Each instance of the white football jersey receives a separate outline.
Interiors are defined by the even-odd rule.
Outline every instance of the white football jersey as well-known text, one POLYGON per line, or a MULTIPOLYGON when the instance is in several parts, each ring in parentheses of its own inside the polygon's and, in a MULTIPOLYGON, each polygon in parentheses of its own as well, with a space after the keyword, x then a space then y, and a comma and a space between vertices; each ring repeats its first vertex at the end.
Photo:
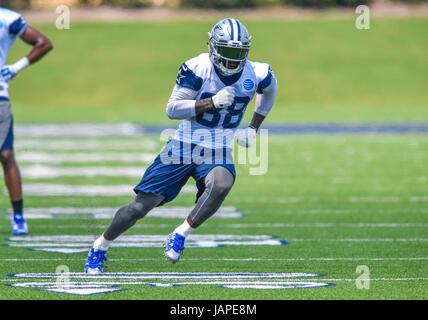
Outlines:
MULTIPOLYGON (((0 8, 0 68, 2 68, 6 63, 8 53, 14 42, 17 37, 20 37, 26 28, 26 22, 22 15, 18 13, 5 8, 0 8)), ((9 85, 8 81, 4 80, 0 73, 0 99, 9 98, 8 89, 9 85)))
POLYGON ((235 132, 239 127, 248 104, 253 98, 256 93, 262 94, 264 89, 270 84, 273 76, 272 70, 268 64, 248 61, 241 72, 235 75, 226 77, 217 72, 209 57, 209 53, 204 53, 185 62, 180 68, 176 82, 177 85, 188 88, 197 92, 195 100, 200 100, 213 96, 225 87, 230 86, 235 87, 235 103, 228 108, 222 109, 211 110, 195 116, 191 118, 183 120, 176 132, 174 140, 178 140, 188 144, 195 144, 210 149, 232 149, 235 132))

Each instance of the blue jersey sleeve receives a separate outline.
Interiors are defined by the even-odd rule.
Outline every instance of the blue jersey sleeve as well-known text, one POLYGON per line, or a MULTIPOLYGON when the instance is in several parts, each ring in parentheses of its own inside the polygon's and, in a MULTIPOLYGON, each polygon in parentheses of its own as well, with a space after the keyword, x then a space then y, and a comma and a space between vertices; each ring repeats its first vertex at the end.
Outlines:
POLYGON ((26 29, 27 25, 26 21, 22 15, 16 12, 9 9, 4 8, 0 8, 0 12, 7 29, 10 36, 15 37, 20 37, 26 29))
POLYGON ((24 31, 25 31, 27 24, 24 18, 25 17, 19 16, 18 18, 11 23, 10 22, 9 29, 9 33, 14 36, 17 37, 21 36, 24 31))
POLYGON ((199 91, 202 85, 203 81, 201 77, 196 76, 196 74, 185 64, 187 63, 183 63, 180 68, 176 80, 176 84, 190 89, 195 91, 199 91))
POLYGON ((264 79, 260 82, 259 83, 257 89, 257 93, 259 94, 263 94, 264 89, 269 86, 272 80, 272 70, 270 66, 269 67, 268 72, 264 79))

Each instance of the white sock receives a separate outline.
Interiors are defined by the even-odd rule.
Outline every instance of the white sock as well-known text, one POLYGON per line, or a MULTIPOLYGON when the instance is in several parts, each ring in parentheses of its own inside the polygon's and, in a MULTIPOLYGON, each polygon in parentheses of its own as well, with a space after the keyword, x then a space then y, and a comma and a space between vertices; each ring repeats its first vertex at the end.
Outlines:
POLYGON ((185 221, 173 231, 173 233, 177 233, 185 237, 186 237, 196 228, 192 228, 187 221, 187 219, 185 219, 185 221))
POLYGON ((92 246, 94 247, 96 251, 100 249, 104 251, 107 251, 112 241, 105 239, 104 234, 102 234, 99 238, 94 241, 94 245, 92 246))

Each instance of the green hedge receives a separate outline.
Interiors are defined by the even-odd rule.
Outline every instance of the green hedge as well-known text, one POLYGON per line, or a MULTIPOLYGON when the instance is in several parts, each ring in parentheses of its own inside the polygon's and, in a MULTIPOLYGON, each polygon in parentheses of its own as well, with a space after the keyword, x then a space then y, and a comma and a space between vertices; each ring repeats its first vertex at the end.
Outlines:
MULTIPOLYGON (((374 0, 179 0, 180 7, 187 8, 216 9, 249 8, 277 5, 291 5, 303 7, 316 7, 321 8, 337 6, 355 7, 361 4, 369 4, 374 0)), ((152 5, 154 1, 148 0, 102 0, 99 5, 134 8, 147 7, 152 5)), ((31 0, 0 0, 0 7, 5 7, 19 10, 31 8, 31 0)), ((392 2, 400 2, 414 4, 427 2, 428 0, 389 0, 392 2)), ((79 4, 85 6, 91 3, 87 0, 79 0, 79 4)), ((176 4, 177 0, 166 0, 165 5, 172 1, 176 4)))
MULTIPOLYGON (((249 7, 259 7, 273 5, 277 4, 282 5, 292 5, 306 7, 320 7, 343 6, 356 6, 360 4, 367 4, 371 2, 371 0, 276 0, 278 1, 272 0, 213 0, 209 1, 199 0, 181 0, 181 6, 186 8, 187 7, 197 8, 218 9, 236 8, 249 7)), ((419 0, 412 0, 415 1, 421 1, 419 0)))
POLYGON ((373 1, 371 0, 281 0, 281 3, 287 5, 293 5, 305 7, 329 7, 338 6, 355 7, 362 4, 368 4, 373 1))
POLYGON ((188 8, 196 8, 219 9, 233 8, 254 7, 261 7, 272 1, 260 0, 212 0, 208 1, 200 0, 181 0, 181 7, 188 8))

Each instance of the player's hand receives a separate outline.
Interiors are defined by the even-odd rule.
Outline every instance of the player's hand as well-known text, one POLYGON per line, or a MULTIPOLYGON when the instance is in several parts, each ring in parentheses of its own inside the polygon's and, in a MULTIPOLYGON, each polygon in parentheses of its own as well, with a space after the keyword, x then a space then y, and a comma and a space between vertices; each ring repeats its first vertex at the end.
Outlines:
POLYGON ((256 137, 257 133, 256 129, 254 127, 250 126, 244 129, 245 130, 240 131, 237 137, 237 142, 239 145, 247 148, 251 147, 252 144, 256 137))
POLYGON ((213 104, 215 108, 226 108, 232 105, 234 101, 235 95, 235 91, 234 87, 225 87, 212 97, 213 104))
POLYGON ((4 80, 8 81, 14 78, 16 75, 17 74, 14 69, 9 65, 5 65, 1 70, 1 74, 4 80))

